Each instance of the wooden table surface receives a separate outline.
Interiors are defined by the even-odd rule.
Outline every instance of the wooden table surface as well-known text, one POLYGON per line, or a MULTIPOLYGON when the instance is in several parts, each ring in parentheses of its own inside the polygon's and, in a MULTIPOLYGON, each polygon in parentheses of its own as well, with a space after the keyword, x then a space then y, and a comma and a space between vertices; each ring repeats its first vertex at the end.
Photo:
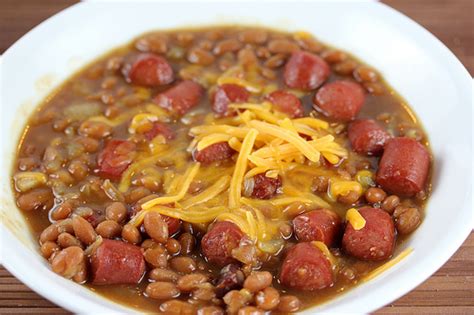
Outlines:
MULTIPOLYGON (((471 233, 463 245, 445 265, 426 281, 414 290, 391 304, 375 312, 379 314, 474 314, 474 233, 471 233)), ((474 1, 470 0, 387 0, 386 3, 410 17, 425 27, 446 44, 463 63, 471 74, 474 75, 474 24, 472 16, 474 11, 474 1)), ((0 53, 2 53, 19 38, 36 25, 53 14, 73 4, 76 1, 56 0, 0 0, 0 53)), ((67 312, 33 292, 10 274, 7 270, 0 266, 0 314, 63 314, 67 312)))

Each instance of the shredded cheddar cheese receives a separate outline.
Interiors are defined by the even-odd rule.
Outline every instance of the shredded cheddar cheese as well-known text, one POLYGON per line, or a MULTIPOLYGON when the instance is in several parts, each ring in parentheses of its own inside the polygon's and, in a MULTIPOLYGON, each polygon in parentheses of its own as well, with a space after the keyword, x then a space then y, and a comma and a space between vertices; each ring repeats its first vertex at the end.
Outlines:
POLYGON ((346 211, 346 220, 354 229, 355 230, 360 230, 365 227, 366 223, 366 221, 356 208, 352 208, 346 211))

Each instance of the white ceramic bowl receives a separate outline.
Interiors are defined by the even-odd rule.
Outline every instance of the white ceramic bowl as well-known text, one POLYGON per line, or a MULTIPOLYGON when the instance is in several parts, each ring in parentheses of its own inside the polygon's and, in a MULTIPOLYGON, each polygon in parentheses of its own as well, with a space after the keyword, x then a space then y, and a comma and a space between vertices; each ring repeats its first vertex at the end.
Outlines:
POLYGON ((3 249, 3 263, 8 270, 35 291, 66 309, 81 313, 128 313, 132 311, 54 274, 38 253, 36 240, 32 239, 25 223, 13 200, 10 179, 16 146, 28 117, 35 107, 50 91, 82 66, 114 47, 125 43, 140 33, 154 29, 225 23, 259 24, 290 31, 307 30, 325 42, 353 53, 380 71, 391 85, 406 99, 421 119, 430 139, 435 160, 433 182, 433 190, 423 223, 404 246, 414 247, 414 252, 407 258, 375 279, 356 288, 323 305, 311 309, 306 312, 357 313, 370 312, 387 304, 416 287, 445 263, 461 244, 471 230, 472 178, 471 116, 472 96, 471 78, 463 66, 448 49, 427 31, 401 14, 379 3, 357 2, 251 2, 203 2, 183 3, 170 1, 157 3, 80 3, 54 16, 25 35, 4 54, 1 67, 1 138, 0 173, 1 238, 3 249))

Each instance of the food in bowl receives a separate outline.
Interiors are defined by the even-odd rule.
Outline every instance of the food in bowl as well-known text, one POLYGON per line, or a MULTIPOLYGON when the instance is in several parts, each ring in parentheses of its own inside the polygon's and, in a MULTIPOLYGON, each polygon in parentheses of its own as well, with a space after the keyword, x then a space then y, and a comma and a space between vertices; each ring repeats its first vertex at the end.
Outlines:
POLYGON ((384 82, 379 73, 345 52, 326 46, 304 31, 290 34, 267 29, 236 26, 154 32, 143 35, 129 44, 106 54, 72 77, 44 101, 31 118, 20 141, 13 179, 16 201, 39 240, 41 254, 48 260, 53 271, 112 299, 148 311, 212 314, 228 313, 293 312, 321 303, 374 276, 391 264, 394 251, 421 223, 425 204, 430 192, 431 155, 423 129, 408 105, 384 82))

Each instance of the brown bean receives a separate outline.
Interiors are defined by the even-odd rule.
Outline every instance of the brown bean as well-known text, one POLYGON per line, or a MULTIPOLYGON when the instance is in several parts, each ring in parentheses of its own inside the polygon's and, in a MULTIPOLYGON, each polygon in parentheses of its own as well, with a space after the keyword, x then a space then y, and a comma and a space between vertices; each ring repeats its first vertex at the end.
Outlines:
POLYGON ((232 38, 228 38, 230 39, 225 39, 217 43, 213 49, 214 54, 219 56, 225 53, 229 52, 233 52, 237 51, 242 48, 242 43, 237 40, 238 39, 232 38))
POLYGON ((262 291, 258 292, 255 297, 255 301, 258 308, 265 310, 271 310, 277 307, 280 301, 280 296, 279 291, 272 287, 267 287, 262 291))
POLYGON ((261 315, 265 314, 265 312, 253 306, 246 306, 238 310, 238 315, 261 315))
POLYGON ((58 238, 57 243, 63 248, 65 248, 73 246, 81 247, 82 248, 81 242, 76 238, 72 235, 66 232, 62 233, 58 236, 58 238))
POLYGON ((400 199, 398 196, 394 195, 390 195, 384 199, 381 205, 381 208, 385 211, 391 214, 392 214, 395 209, 400 203, 400 199))
POLYGON ((165 268, 167 267, 168 263, 168 254, 162 245, 158 245, 145 250, 144 255, 145 260, 154 267, 165 268))
POLYGON ((360 196, 358 195, 360 194, 355 191, 348 191, 350 192, 345 195, 342 195, 338 196, 337 201, 341 203, 350 205, 356 203, 360 196))
POLYGON ((329 181, 328 177, 324 176, 318 176, 313 179, 313 180, 311 188, 313 192, 320 192, 324 193, 327 192, 329 181))
POLYGON ((238 37, 241 42, 251 44, 261 44, 265 43, 268 37, 268 33, 264 30, 252 29, 248 30, 245 30, 239 33, 238 37))
POLYGON ((97 151, 99 147, 99 141, 95 139, 88 137, 80 137, 75 140, 75 141, 83 146, 85 151, 89 153, 92 153, 97 151))
POLYGON ((23 194, 18 197, 17 204, 20 209, 24 211, 31 211, 41 209, 48 210, 53 206, 54 202, 54 197, 50 188, 37 188, 27 192, 23 194))
POLYGON ((80 126, 78 131, 80 135, 86 136, 89 137, 96 139, 101 139, 111 135, 112 131, 112 127, 105 123, 86 120, 80 126))
POLYGON ((260 69, 260 73, 263 77, 267 79, 272 80, 276 79, 277 75, 277 73, 275 71, 264 67, 260 69))
POLYGON ((176 37, 177 40, 180 45, 185 47, 192 43, 194 39, 194 34, 190 32, 181 32, 177 34, 176 37))
POLYGON ((97 225, 96 230, 97 234, 105 238, 109 238, 111 239, 121 235, 121 231, 122 229, 121 225, 116 222, 117 221, 109 220, 105 220, 97 225))
POLYGON ((290 295, 284 295, 280 297, 280 302, 278 305, 278 311, 282 312, 283 313, 295 312, 299 310, 301 306, 301 302, 300 301, 296 296, 290 295))
POLYGON ((172 238, 168 239, 165 245, 165 246, 167 250, 170 255, 177 255, 179 254, 181 249, 181 245, 180 242, 172 238))
POLYGON ((122 230, 122 238, 129 243, 133 244, 137 244, 141 242, 141 235, 137 228, 131 224, 125 224, 122 230))
POLYGON ((148 34, 138 39, 135 43, 135 47, 140 51, 147 52, 151 52, 159 54, 165 54, 168 49, 168 40, 166 35, 160 34, 148 34))
POLYGON ((132 189, 125 195, 125 199, 127 203, 131 204, 136 202, 146 196, 151 194, 151 191, 145 188, 140 186, 132 189))
POLYGON ((211 284, 207 283, 203 284, 202 284, 197 288, 193 290, 191 296, 194 300, 205 301, 210 301, 216 297, 216 294, 211 284))
POLYGON ((60 233, 62 232, 57 223, 50 225, 42 231, 39 238, 40 242, 40 244, 44 244, 45 242, 50 241, 55 242, 57 239, 60 233))
POLYGON ((288 239, 292 236, 293 232, 293 227, 288 223, 284 223, 279 226, 279 231, 281 235, 284 239, 288 239))
POLYGON ((71 213, 72 213, 74 205, 76 204, 76 201, 70 199, 65 201, 51 210, 50 215, 51 219, 56 220, 54 221, 62 220, 68 218, 71 213))
POLYGON ((384 86, 380 83, 367 82, 363 84, 363 85, 368 92, 374 95, 381 95, 385 93, 385 89, 384 86))
POLYGON ((377 82, 378 80, 378 74, 372 69, 366 66, 359 66, 359 67, 355 69, 353 75, 356 80, 360 82, 377 82))
POLYGON ((157 242, 161 243, 165 243, 168 239, 169 235, 168 226, 166 222, 162 218, 160 214, 156 212, 148 212, 144 218, 144 226, 145 230, 150 237, 157 242))
POLYGON ((123 222, 126 219, 127 215, 127 210, 124 204, 120 202, 113 202, 105 208, 106 215, 106 219, 115 221, 119 223, 123 222))
POLYGON ((88 167, 83 161, 75 159, 70 162, 68 168, 69 173, 77 180, 82 180, 88 175, 89 169, 88 167))
POLYGON ((358 65, 355 61, 351 60, 345 60, 345 61, 338 63, 333 66, 334 71, 340 74, 344 75, 348 75, 352 73, 357 66, 358 65))
POLYGON ((386 197, 386 195, 385 191, 379 188, 371 187, 365 192, 365 199, 370 203, 379 203, 383 201, 386 197))
POLYGON ((281 66, 285 63, 286 59, 286 55, 282 54, 275 54, 266 60, 263 65, 266 67, 271 68, 277 68, 281 66))
POLYGON ((239 63, 243 65, 244 67, 248 67, 256 65, 258 63, 258 59, 253 49, 247 47, 242 49, 238 52, 238 57, 239 63))
POLYGON ((175 299, 173 300, 167 301, 161 304, 159 309, 162 313, 166 314, 175 315, 191 315, 196 313, 195 308, 195 306, 194 306, 189 303, 175 299))
POLYGON ((275 39, 270 41, 267 45, 268 48, 271 53, 280 54, 290 54, 295 51, 299 50, 299 46, 295 43, 289 40, 285 39, 275 39))
POLYGON ((269 59, 267 58, 271 57, 271 53, 268 49, 267 47, 261 46, 256 49, 256 54, 258 58, 265 59, 269 59))
POLYGON ((266 271, 255 271, 250 274, 245 280, 243 286, 251 292, 257 292, 262 290, 271 285, 272 281, 272 276, 270 272, 266 271))
POLYGON ((189 52, 187 56, 187 60, 191 63, 192 63, 205 66, 210 65, 214 62, 215 58, 210 52, 201 48, 194 48, 189 51, 189 52))
POLYGON ((199 285, 204 283, 208 281, 208 277, 206 275, 198 273, 194 273, 192 274, 188 274, 183 276, 178 280, 177 285, 178 289, 180 289, 182 293, 183 292, 189 292, 198 287, 199 287, 199 285))
POLYGON ((196 262, 191 258, 190 257, 178 256, 180 257, 175 257, 170 260, 170 264, 172 269, 178 272, 185 273, 189 273, 194 272, 197 268, 196 262))
POLYGON ((141 243, 141 247, 144 249, 152 248, 153 247, 157 246, 157 244, 154 240, 150 239, 146 239, 141 243))
POLYGON ((224 303, 227 305, 227 309, 228 313, 232 314, 237 312, 240 309, 249 303, 252 298, 252 294, 247 291, 248 292, 243 292, 235 290, 232 290, 227 293, 223 298, 224 303))
POLYGON ((323 45, 314 38, 305 36, 303 37, 295 36, 295 38, 298 44, 301 48, 310 52, 317 53, 321 52, 323 48, 323 45))
POLYGON ((18 158, 18 163, 17 161, 18 167, 18 169, 22 171, 28 171, 32 170, 40 165, 40 162, 38 158, 34 157, 24 157, 22 158, 18 158))
POLYGON ((72 218, 72 222, 74 231, 74 233, 79 240, 83 243, 87 245, 88 245, 92 244, 95 240, 97 236, 97 235, 94 229, 91 224, 87 220, 80 216, 77 215, 72 218))
POLYGON ((321 55, 325 61, 331 64, 338 63, 342 62, 347 59, 347 54, 342 51, 336 50, 328 50, 324 52, 321 55))
POLYGON ((216 306, 206 306, 201 308, 197 311, 197 315, 224 315, 224 311, 220 307, 216 306))
POLYGON ((395 221, 395 225, 398 232, 403 235, 409 234, 415 230, 420 225, 421 221, 421 216, 420 212, 418 208, 412 207, 408 208, 400 206, 398 206, 395 210, 393 214, 395 221))
POLYGON ((155 268, 150 271, 149 276, 150 279, 155 281, 168 282, 174 282, 178 281, 179 277, 179 276, 176 272, 163 268, 155 268))
POLYGON ((41 251, 42 256, 47 259, 54 253, 59 251, 60 249, 60 248, 55 242, 49 241, 47 241, 42 244, 40 249, 41 251))
POLYGON ((85 256, 83 250, 79 247, 75 246, 71 246, 64 249, 59 252, 53 259, 51 265, 54 272, 64 277, 69 279, 73 277, 84 268, 85 262, 85 256))
POLYGON ((180 292, 176 286, 175 284, 168 282, 155 282, 147 285, 145 292, 148 297, 155 299, 167 299, 174 298, 178 296, 179 296, 180 292))
POLYGON ((184 233, 179 236, 179 240, 181 247, 181 253, 186 255, 187 254, 191 253, 194 249, 195 243, 195 238, 189 233, 184 233))

